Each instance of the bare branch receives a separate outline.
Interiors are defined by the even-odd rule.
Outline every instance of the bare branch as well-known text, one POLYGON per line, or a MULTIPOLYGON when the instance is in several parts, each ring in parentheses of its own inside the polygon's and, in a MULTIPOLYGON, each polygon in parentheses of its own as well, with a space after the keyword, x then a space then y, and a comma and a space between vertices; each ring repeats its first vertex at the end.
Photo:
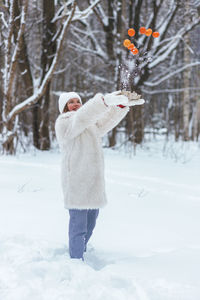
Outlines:
MULTIPOLYGON (((87 18, 92 12, 93 8, 102 0, 95 0, 89 7, 82 11, 78 8, 78 5, 76 8, 76 12, 74 14, 74 18, 73 16, 72 22, 78 20, 87 18)), ((61 7, 58 11, 55 16, 52 20, 52 22, 56 22, 61 19, 64 17, 62 16, 67 16, 71 13, 69 12, 64 12, 65 9, 66 11, 67 6, 71 4, 74 1, 70 0, 61 7)))
POLYGON ((78 20, 87 18, 92 12, 93 8, 102 0, 95 0, 88 8, 83 11, 80 11, 78 7, 77 6, 77 11, 75 13, 72 21, 76 21, 78 20))
POLYGON ((94 81, 106 83, 112 84, 114 82, 107 79, 104 77, 99 76, 90 72, 90 70, 86 70, 86 69, 80 66, 80 64, 74 62, 73 64, 77 67, 78 67, 81 72, 87 75, 87 77, 89 77, 94 81))
POLYGON ((180 29, 176 36, 174 36, 174 38, 171 42, 171 43, 164 45, 157 53, 157 57, 149 64, 149 68, 152 69, 166 59, 178 46, 184 35, 197 25, 200 24, 200 17, 199 17, 192 22, 186 26, 180 29))
POLYGON ((191 87, 187 87, 187 88, 169 89, 171 88, 167 89, 155 90, 147 90, 143 88, 142 91, 144 93, 149 95, 149 94, 153 95, 157 94, 161 94, 166 93, 166 94, 173 93, 178 93, 182 92, 186 90, 196 91, 200 91, 200 88, 191 87))
POLYGON ((178 73, 182 72, 183 71, 188 68, 194 67, 195 66, 200 65, 200 62, 196 62, 189 64, 185 65, 182 67, 173 72, 171 72, 167 75, 163 77, 159 80, 157 82, 157 80, 153 82, 148 82, 148 81, 144 83, 144 85, 154 87, 152 86, 156 86, 158 85, 164 81, 170 78, 171 77, 172 77, 178 73))
MULTIPOLYGON (((90 48, 86 48, 82 46, 78 45, 78 51, 87 52, 94 55, 95 56, 99 57, 101 59, 106 62, 107 62, 107 57, 106 59, 105 54, 104 52, 100 52, 96 50, 94 50, 90 48)), ((74 47, 77 47, 77 44, 73 42, 70 42, 71 48, 74 49, 74 47)))
MULTIPOLYGON (((89 22, 81 21, 81 23, 85 26, 85 30, 82 30, 74 27, 72 34, 76 35, 76 32, 80 33, 84 35, 89 38, 94 48, 95 49, 88 48, 78 45, 78 48, 80 50, 91 53, 97 56, 106 62, 108 59, 107 53, 105 53, 100 45, 99 41, 96 37, 92 30, 90 25, 89 22)), ((71 45, 73 45, 77 48, 77 44, 71 42, 71 45)), ((80 37, 76 36, 79 40, 80 40, 80 37)), ((84 44, 82 43, 81 43, 82 45, 84 44)))
POLYGON ((0 12, 0 15, 3 23, 6 28, 8 28, 8 24, 5 19, 4 17, 4 13, 2 12, 0 12))
MULTIPOLYGON (((93 9, 93 10, 98 20, 102 26, 104 28, 108 26, 108 18, 105 14, 100 4, 99 4, 94 8, 93 9)), ((87 1, 90 3, 90 0, 87 1)))

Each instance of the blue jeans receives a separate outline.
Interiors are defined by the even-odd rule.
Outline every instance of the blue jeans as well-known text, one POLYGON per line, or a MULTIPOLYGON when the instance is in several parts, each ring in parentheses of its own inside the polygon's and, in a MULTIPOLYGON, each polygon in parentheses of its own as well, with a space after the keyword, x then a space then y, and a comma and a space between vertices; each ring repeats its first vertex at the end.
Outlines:
POLYGON ((87 243, 91 236, 94 228, 96 224, 96 220, 98 216, 99 212, 99 209, 80 209, 82 210, 74 209, 69 209, 70 218, 69 223, 69 253, 71 258, 82 258, 83 260, 83 254, 86 249, 87 243))

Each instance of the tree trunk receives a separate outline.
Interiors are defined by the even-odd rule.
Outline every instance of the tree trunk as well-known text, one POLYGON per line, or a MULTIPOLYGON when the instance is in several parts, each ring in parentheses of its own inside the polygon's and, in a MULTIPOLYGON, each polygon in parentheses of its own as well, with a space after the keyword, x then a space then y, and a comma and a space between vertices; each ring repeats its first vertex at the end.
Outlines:
MULTIPOLYGON (((120 75, 121 71, 122 70, 118 68, 120 67, 122 58, 121 57, 120 43, 121 44, 122 37, 124 33, 122 29, 123 28, 122 21, 122 12, 125 13, 125 5, 124 0, 118 0, 116 1, 117 7, 117 15, 114 23, 116 30, 116 38, 114 35, 114 30, 112 18, 110 21, 110 25, 108 38, 109 40, 109 36, 112 36, 112 46, 111 44, 111 40, 109 43, 108 54, 112 56, 111 57, 113 62, 113 67, 114 81, 115 89, 118 90, 120 89, 121 81, 120 75), (113 46, 115 42, 116 44, 117 51, 114 51, 114 50, 113 46)), ((116 135, 117 131, 115 127, 109 136, 109 147, 111 147, 115 146, 116 142, 116 135)), ((114 4, 112 0, 112 7, 110 2, 109 9, 109 16, 114 16, 113 6, 114 4)))
POLYGON ((194 138, 197 142, 199 140, 200 132, 200 99, 197 99, 196 106, 195 116, 194 125, 194 138))
MULTIPOLYGON (((143 119, 143 108, 140 106, 134 106, 129 113, 129 114, 133 115, 129 118, 133 120, 132 129, 132 137, 131 139, 133 142, 138 144, 142 142, 144 134, 144 123, 142 117, 143 119)), ((136 40, 138 38, 139 26, 140 22, 141 10, 143 2, 143 0, 141 0, 133 4, 133 1, 130 1, 129 4, 130 11, 129 18, 129 26, 134 28, 136 32, 135 36, 136 40), (133 9, 134 6, 134 11, 133 9)), ((135 90, 135 91, 140 93, 139 88, 148 77, 149 73, 148 74, 148 70, 146 70, 142 80, 139 81, 138 87, 134 86, 134 82, 132 78, 134 78, 134 74, 131 74, 130 79, 130 83, 129 83, 131 91, 135 90)), ((136 64, 139 65, 139 61, 136 61, 136 64)), ((135 71, 134 69, 133 72, 135 71)))
MULTIPOLYGON (((25 99, 29 97, 33 94, 33 81, 30 67, 30 63, 28 57, 27 47, 25 37, 23 33, 22 39, 21 52, 20 50, 18 64, 21 75, 17 85, 17 90, 21 96, 25 99), (22 93, 23 90, 23 95, 22 93)), ((20 15, 19 3, 15 1, 15 8, 14 6, 15 12, 15 23, 14 34, 15 44, 17 41, 17 36, 20 25, 20 19, 16 17, 20 15)), ((28 120, 26 113, 26 111, 24 111, 20 117, 20 118, 22 125, 22 131, 23 129, 25 135, 28 136, 29 131, 27 126, 28 120)))
POLYGON ((28 0, 23 0, 21 6, 21 11, 19 13, 17 0, 13 0, 15 1, 10 1, 10 5, 8 9, 9 22, 6 28, 7 32, 5 47, 4 60, 4 80, 3 103, 3 107, 2 118, 4 122, 4 130, 3 139, 4 139, 2 144, 3 148, 3 152, 7 154, 14 154, 15 152, 14 138, 17 137, 17 132, 18 116, 13 120, 7 120, 7 117, 11 109, 11 108, 15 106, 18 99, 16 96, 16 89, 15 85, 16 79, 17 68, 23 41, 23 37, 26 23, 27 10, 28 4, 28 0), (18 22, 19 26, 17 37, 15 39, 15 33, 16 19, 20 17, 20 22, 18 22))
MULTIPOLYGON (((194 97, 195 103, 195 109, 194 122, 194 126, 193 135, 194 140, 198 141, 200 134, 200 96, 198 92, 199 91, 197 91, 194 97)), ((198 57, 200 57, 200 27, 196 28, 196 30, 195 39, 197 47, 196 50, 198 54, 198 57)), ((197 72, 196 77, 194 81, 196 89, 197 88, 199 88, 200 78, 200 66, 197 67, 197 72)), ((199 3, 198 11, 199 17, 200 15, 200 5, 199 3)))
MULTIPOLYGON (((183 74, 183 86, 185 90, 184 89, 183 96, 183 139, 186 141, 188 141, 190 137, 189 136, 189 127, 190 107, 190 89, 189 91, 190 83, 190 68, 189 68, 185 70, 183 74)), ((190 62, 190 52, 188 48, 190 45, 190 40, 189 33, 186 33, 186 34, 184 38, 184 62, 185 64, 189 64, 190 62)), ((185 3, 185 12, 186 10, 185 17, 185 24, 187 24, 189 20, 188 21, 189 11, 189 1, 187 0, 185 3)))
MULTIPOLYGON (((50 88, 52 84, 48 83, 45 94, 38 102, 34 107, 33 118, 33 139, 35 147, 41 150, 46 150, 50 149, 49 123, 49 114, 50 92, 50 88)), ((41 61, 42 70, 43 72, 41 82, 45 76, 48 71, 53 59, 53 55, 55 54, 56 50, 56 42, 52 40, 56 30, 55 24, 51 22, 55 13, 54 0, 43 0, 43 47, 41 61)))
POLYGON ((143 141, 144 131, 143 113, 143 108, 139 106, 135 106, 133 109, 133 118, 134 122, 133 127, 134 143, 139 144, 143 141))
MULTIPOLYGON (((197 94, 195 96, 195 107, 194 122, 193 139, 197 141, 198 141, 200 134, 200 97, 197 92, 197 94)), ((197 88, 200 81, 200 68, 199 66, 198 70, 196 82, 196 86, 197 88)))

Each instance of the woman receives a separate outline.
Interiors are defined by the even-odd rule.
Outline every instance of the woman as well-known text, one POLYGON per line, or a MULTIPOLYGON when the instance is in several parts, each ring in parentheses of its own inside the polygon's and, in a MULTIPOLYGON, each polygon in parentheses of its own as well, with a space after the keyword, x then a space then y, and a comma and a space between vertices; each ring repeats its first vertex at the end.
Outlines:
POLYGON ((69 210, 70 217, 69 226, 69 253, 71 258, 83 259, 83 255, 86 250, 87 243, 92 234, 99 211, 107 202, 105 193, 103 153, 101 143, 101 138, 124 118, 129 110, 129 107, 137 104, 143 104, 144 100, 139 97, 136 93, 123 95, 120 91, 104 95, 98 94, 83 105, 79 95, 73 92, 61 94, 59 100, 59 108, 60 114, 56 121, 55 127, 57 139, 62 153, 61 177, 65 208, 69 210))

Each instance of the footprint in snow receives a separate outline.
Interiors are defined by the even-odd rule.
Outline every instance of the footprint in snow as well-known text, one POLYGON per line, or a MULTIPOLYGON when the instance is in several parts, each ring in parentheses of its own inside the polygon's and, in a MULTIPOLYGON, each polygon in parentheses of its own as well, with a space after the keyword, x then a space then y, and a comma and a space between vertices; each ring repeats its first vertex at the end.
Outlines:
POLYGON ((115 262, 115 261, 110 259, 106 259, 102 257, 98 254, 93 251, 89 251, 85 253, 84 258, 84 259, 86 263, 87 264, 95 270, 97 271, 102 269, 108 265, 116 263, 115 262))

